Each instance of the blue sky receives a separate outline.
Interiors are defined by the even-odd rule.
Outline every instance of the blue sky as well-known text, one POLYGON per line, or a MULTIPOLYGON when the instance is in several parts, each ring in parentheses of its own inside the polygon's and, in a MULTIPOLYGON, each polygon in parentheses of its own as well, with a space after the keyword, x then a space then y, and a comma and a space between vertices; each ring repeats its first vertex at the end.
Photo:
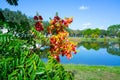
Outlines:
POLYGON ((48 21, 50 16, 52 19, 57 11, 58 12, 60 17, 64 18, 65 17, 71 17, 71 15, 74 19, 73 18, 73 22, 70 26, 70 28, 75 30, 79 29, 80 30, 88 28, 94 28, 107 29, 108 27, 109 26, 115 24, 120 24, 120 0, 19 0, 18 4, 20 5, 16 6, 11 6, 5 1, 7 0, 0 0, 0 8, 4 9, 5 8, 9 8, 11 10, 15 11, 19 10, 23 13, 24 13, 28 16, 34 16, 36 13, 37 12, 41 15, 42 15, 45 21, 48 21))

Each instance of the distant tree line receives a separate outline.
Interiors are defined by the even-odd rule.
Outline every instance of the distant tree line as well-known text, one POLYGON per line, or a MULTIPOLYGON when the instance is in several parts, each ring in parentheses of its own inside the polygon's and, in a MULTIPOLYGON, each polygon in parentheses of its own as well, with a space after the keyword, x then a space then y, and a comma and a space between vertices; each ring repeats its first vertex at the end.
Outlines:
POLYGON ((95 29, 90 29, 90 28, 82 30, 73 30, 69 29, 69 31, 70 37, 83 37, 90 38, 88 37, 92 38, 101 37, 101 38, 106 36, 110 37, 114 37, 112 38, 116 37, 120 37, 120 24, 115 24, 117 25, 112 25, 107 28, 107 30, 97 28, 95 29))

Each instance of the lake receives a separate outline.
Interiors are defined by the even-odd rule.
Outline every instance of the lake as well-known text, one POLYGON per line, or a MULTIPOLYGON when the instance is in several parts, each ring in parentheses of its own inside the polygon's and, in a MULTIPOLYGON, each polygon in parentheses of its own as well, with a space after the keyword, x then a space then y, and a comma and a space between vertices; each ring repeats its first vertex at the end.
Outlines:
MULTIPOLYGON (((104 42, 99 43, 97 42, 83 42, 79 43, 77 47, 77 52, 78 50, 77 54, 73 54, 73 57, 69 60, 65 57, 67 56, 62 57, 61 55, 60 57, 61 63, 64 64, 77 64, 92 65, 98 65, 113 66, 120 66, 120 43, 116 43, 108 42, 110 43, 104 42)), ((46 61, 46 59, 42 59, 45 61, 46 61)))

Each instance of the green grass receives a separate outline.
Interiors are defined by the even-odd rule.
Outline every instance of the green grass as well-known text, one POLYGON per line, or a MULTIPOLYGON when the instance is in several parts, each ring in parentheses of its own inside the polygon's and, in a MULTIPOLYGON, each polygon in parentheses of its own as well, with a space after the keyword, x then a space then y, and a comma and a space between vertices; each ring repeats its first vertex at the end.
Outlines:
POLYGON ((63 65, 65 69, 65 70, 73 72, 75 76, 75 80, 120 80, 120 67, 106 66, 93 66, 81 65, 67 64, 63 64, 63 65))
MULTIPOLYGON (((118 38, 96 38, 95 41, 102 42, 106 41, 109 42, 118 42, 119 41, 118 38)), ((83 41, 90 41, 88 42, 93 41, 92 38, 80 38, 82 42, 83 41)))
POLYGON ((80 37, 69 37, 70 41, 77 42, 75 43, 80 43, 81 41, 80 37))
POLYGON ((107 41, 108 42, 119 42, 119 38, 96 38, 95 40, 91 38, 87 38, 75 37, 69 37, 70 40, 74 42, 77 42, 78 43, 82 41, 86 42, 90 42, 94 41, 101 42, 107 41))

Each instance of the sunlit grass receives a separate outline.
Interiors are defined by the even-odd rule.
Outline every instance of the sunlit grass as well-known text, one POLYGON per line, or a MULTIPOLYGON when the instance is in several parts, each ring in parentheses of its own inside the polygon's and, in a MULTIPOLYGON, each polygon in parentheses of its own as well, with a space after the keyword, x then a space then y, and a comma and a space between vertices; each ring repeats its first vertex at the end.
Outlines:
POLYGON ((119 38, 98 38, 94 39, 90 38, 76 37, 69 37, 70 40, 74 42, 79 43, 83 41, 86 42, 90 42, 94 41, 101 42, 106 42, 104 41, 109 42, 119 42, 119 38))
POLYGON ((119 74, 120 76, 120 67, 106 66, 93 66, 81 65, 67 64, 62 65, 64 66, 65 70, 73 72, 73 73, 75 76, 75 80, 119 80, 120 78, 119 74))
POLYGON ((70 41, 72 41, 76 43, 80 43, 81 41, 80 37, 69 37, 70 41))

